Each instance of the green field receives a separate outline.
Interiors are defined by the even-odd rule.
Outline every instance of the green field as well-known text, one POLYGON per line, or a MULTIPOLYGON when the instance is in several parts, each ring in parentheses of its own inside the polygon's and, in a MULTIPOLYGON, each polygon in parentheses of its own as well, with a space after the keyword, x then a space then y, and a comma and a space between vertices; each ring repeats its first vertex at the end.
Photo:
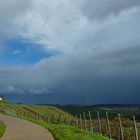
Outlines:
POLYGON ((82 130, 74 128, 74 127, 67 125, 59 125, 49 124, 46 122, 42 122, 44 121, 36 120, 28 117, 24 117, 26 118, 22 118, 28 120, 34 123, 36 123, 48 129, 53 135, 55 139, 56 140, 94 140, 92 139, 97 140, 109 140, 109 138, 102 136, 97 134, 91 133, 87 131, 82 130))

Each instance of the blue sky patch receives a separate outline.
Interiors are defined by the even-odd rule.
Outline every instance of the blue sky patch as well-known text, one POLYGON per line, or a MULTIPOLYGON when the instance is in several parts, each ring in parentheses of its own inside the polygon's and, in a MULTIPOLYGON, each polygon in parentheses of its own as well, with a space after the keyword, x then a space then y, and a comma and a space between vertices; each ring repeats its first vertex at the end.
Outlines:
POLYGON ((42 59, 44 58, 48 58, 54 55, 56 55, 60 53, 61 52, 50 50, 48 49, 47 51, 43 49, 43 46, 29 43, 25 42, 27 41, 17 40, 12 40, 7 42, 6 41, 5 46, 6 46, 4 52, 0 54, 0 64, 9 65, 17 65, 21 64, 26 65, 31 65, 36 63, 42 59))

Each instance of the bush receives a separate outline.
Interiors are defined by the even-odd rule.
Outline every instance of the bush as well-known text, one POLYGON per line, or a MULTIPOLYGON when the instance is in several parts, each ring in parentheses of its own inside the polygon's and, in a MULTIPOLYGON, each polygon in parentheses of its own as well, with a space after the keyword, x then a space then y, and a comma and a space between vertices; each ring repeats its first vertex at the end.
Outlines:
POLYGON ((6 128, 4 123, 2 122, 0 122, 0 137, 2 137, 5 131, 5 127, 6 128))

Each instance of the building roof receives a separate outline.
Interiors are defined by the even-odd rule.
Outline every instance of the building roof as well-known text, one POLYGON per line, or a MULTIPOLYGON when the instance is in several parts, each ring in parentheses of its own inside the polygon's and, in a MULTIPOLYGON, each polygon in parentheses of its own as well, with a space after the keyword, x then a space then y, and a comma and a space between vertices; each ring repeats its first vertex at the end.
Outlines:
POLYGON ((1 95, 0 98, 4 99, 3 95, 2 97, 1 95))

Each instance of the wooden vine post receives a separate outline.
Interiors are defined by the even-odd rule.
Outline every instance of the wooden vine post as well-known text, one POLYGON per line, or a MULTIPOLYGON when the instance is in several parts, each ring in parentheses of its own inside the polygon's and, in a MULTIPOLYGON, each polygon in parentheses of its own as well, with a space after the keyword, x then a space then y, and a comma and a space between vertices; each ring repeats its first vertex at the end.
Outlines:
POLYGON ((112 139, 111 130, 110 123, 108 115, 108 112, 106 112, 107 125, 108 129, 108 134, 110 139, 112 139))
POLYGON ((87 128, 87 124, 85 112, 83 112, 83 116, 85 125, 85 130, 89 130, 87 128))
POLYGON ((76 113, 75 120, 75 127, 78 128, 78 123, 77 119, 77 115, 76 113))
POLYGON ((102 130, 101 125, 100 114, 98 110, 97 112, 97 116, 99 129, 99 133, 102 134, 102 130))
POLYGON ((133 119, 134 127, 134 131, 135 137, 134 135, 135 139, 135 140, 139 140, 138 135, 138 131, 136 121, 135 116, 133 114, 133 119))
POLYGON ((122 125, 121 118, 120 114, 118 114, 119 122, 120 132, 120 136, 121 140, 124 140, 124 134, 122 125))
POLYGON ((82 117, 80 113, 80 129, 82 130, 83 129, 82 122, 82 117))
POLYGON ((93 126, 92 122, 91 113, 92 112, 88 111, 89 117, 90 122, 91 132, 93 132, 93 126))

